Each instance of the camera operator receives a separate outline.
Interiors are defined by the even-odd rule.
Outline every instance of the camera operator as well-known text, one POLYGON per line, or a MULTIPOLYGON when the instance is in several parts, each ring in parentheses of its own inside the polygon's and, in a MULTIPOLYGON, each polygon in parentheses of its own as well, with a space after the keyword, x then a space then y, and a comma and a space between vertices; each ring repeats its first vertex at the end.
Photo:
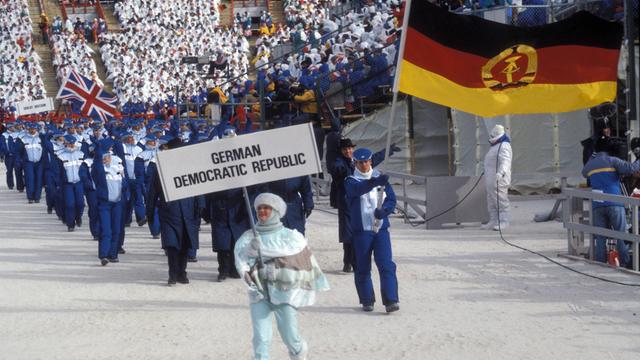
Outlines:
MULTIPOLYGON (((594 142, 595 153, 584 166, 582 173, 589 181, 593 191, 607 194, 622 195, 621 176, 640 173, 640 162, 629 163, 609 154, 616 149, 612 147, 611 137, 601 136, 594 142)), ((602 227, 619 231, 626 231, 626 218, 623 204, 610 201, 594 201, 592 203, 592 216, 594 226, 602 227)), ((605 236, 595 235, 595 261, 607 262, 607 248, 605 236)), ((623 240, 617 239, 616 244, 620 265, 624 267, 630 263, 630 259, 627 246, 623 240)))

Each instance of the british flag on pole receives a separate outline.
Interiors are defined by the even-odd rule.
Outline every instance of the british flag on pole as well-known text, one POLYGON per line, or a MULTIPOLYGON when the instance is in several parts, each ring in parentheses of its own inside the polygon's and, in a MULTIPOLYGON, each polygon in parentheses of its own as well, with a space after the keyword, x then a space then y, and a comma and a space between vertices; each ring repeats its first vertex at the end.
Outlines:
POLYGON ((102 121, 106 121, 117 113, 116 106, 117 98, 113 95, 106 91, 95 82, 79 74, 74 70, 72 70, 64 83, 61 87, 59 92, 56 98, 76 101, 80 103, 81 115, 93 117, 99 117, 102 121))

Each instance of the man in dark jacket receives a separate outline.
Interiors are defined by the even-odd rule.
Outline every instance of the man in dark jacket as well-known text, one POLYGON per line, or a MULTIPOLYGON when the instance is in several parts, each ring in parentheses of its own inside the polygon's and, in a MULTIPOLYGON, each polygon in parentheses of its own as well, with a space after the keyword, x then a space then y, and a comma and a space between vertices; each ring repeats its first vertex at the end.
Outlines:
MULTIPOLYGON (((186 270, 189 250, 198 247, 198 231, 199 227, 198 222, 199 217, 196 197, 192 197, 169 202, 165 200, 155 162, 151 162, 148 166, 147 170, 150 176, 149 186, 146 198, 147 219, 151 224, 154 219, 156 206, 159 219, 162 248, 166 251, 168 260, 169 274, 168 285, 173 286, 178 282, 182 284, 189 284, 186 270)), ((180 139, 173 139, 167 143, 169 149, 175 148, 180 143, 180 139)))

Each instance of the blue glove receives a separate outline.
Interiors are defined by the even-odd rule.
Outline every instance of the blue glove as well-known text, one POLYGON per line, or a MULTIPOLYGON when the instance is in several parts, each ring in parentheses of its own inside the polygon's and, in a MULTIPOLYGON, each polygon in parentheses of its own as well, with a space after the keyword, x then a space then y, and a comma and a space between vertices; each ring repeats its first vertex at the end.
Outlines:
POLYGON ((382 220, 385 216, 384 210, 376 208, 374 211, 374 217, 377 219, 382 220))

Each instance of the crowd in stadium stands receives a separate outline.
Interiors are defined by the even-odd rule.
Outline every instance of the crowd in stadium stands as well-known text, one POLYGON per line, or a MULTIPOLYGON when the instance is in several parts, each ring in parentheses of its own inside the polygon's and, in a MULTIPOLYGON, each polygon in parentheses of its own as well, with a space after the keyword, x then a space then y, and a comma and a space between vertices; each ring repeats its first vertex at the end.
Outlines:
POLYGON ((92 57, 93 50, 88 45, 82 29, 70 32, 66 28, 62 31, 57 33, 54 32, 50 38, 52 62, 56 71, 56 75, 59 83, 62 84, 70 72, 74 69, 80 74, 100 82, 96 74, 96 65, 92 57))
POLYGON ((125 31, 121 33, 105 34, 101 47, 102 57, 108 73, 108 79, 112 81, 121 104, 125 104, 124 112, 144 110, 146 103, 171 103, 178 91, 183 97, 196 101, 206 102, 206 89, 223 82, 230 77, 235 77, 245 74, 249 68, 248 50, 250 45, 243 35, 240 27, 229 29, 219 27, 218 1, 192 0, 177 2, 170 2, 159 0, 126 0, 115 4, 115 11, 125 31), (195 65, 182 63, 185 57, 201 57, 208 56, 216 59, 210 64, 205 64, 201 69, 208 74, 206 78, 199 76, 195 65))
POLYGON ((6 0, 0 2, 0 52, 0 108, 2 112, 15 107, 18 102, 43 98, 46 94, 42 77, 42 69, 40 65, 40 59, 33 47, 31 34, 32 30, 32 22, 29 16, 29 6, 27 0, 6 0))
POLYGON ((281 41, 279 37, 274 45, 270 37, 263 35, 256 44, 258 53, 255 63, 258 72, 256 88, 265 87, 265 96, 275 104, 268 103, 265 110, 269 113, 267 117, 286 121, 296 115, 291 113, 288 106, 276 105, 292 97, 296 98, 296 91, 304 94, 306 89, 313 91, 315 101, 327 98, 329 106, 348 108, 359 99, 373 97, 391 84, 391 67, 395 62, 398 48, 396 32, 399 25, 394 1, 383 1, 348 12, 338 19, 325 17, 313 27, 306 29, 303 23, 296 25, 289 35, 295 51, 284 58, 278 59, 270 56, 270 48, 281 41))
MULTIPOLYGON (((120 33, 107 33, 103 19, 87 22, 55 19, 51 25, 50 43, 59 81, 63 81, 71 67, 79 69, 81 74, 98 81, 88 41, 98 41, 108 76, 119 99, 122 114, 165 113, 175 106, 175 96, 179 93, 180 99, 204 105, 213 98, 217 104, 245 102, 248 106, 209 106, 206 113, 212 118, 255 120, 260 114, 259 97, 274 101, 264 108, 268 113, 286 121, 302 116, 310 116, 308 103, 321 101, 326 94, 341 92, 340 96, 334 96, 332 105, 348 107, 360 99, 375 95, 382 87, 391 85, 391 66, 396 58, 398 43, 396 31, 399 25, 397 1, 381 1, 349 11, 341 16, 330 15, 328 8, 334 3, 316 1, 303 4, 288 2, 288 24, 274 24, 271 14, 265 11, 260 15, 260 34, 252 62, 249 62, 249 44, 246 38, 251 21, 247 14, 237 14, 234 25, 230 30, 219 27, 218 1, 190 0, 179 2, 168 2, 157 0, 126 0, 116 3, 115 9, 124 31, 120 33), (271 55, 271 48, 284 42, 291 42, 298 51, 276 60, 271 55), (215 61, 202 65, 183 63, 184 57, 209 55, 215 61), (257 81, 248 80, 247 72, 252 65, 257 69, 257 81), (281 104, 298 98, 299 108, 281 104), (292 5, 301 7, 293 19, 292 5), (299 100, 304 93, 306 100, 299 100), (216 92, 207 91, 216 87, 216 92)), ((315 109, 313 113, 321 115, 322 110, 315 109)))

